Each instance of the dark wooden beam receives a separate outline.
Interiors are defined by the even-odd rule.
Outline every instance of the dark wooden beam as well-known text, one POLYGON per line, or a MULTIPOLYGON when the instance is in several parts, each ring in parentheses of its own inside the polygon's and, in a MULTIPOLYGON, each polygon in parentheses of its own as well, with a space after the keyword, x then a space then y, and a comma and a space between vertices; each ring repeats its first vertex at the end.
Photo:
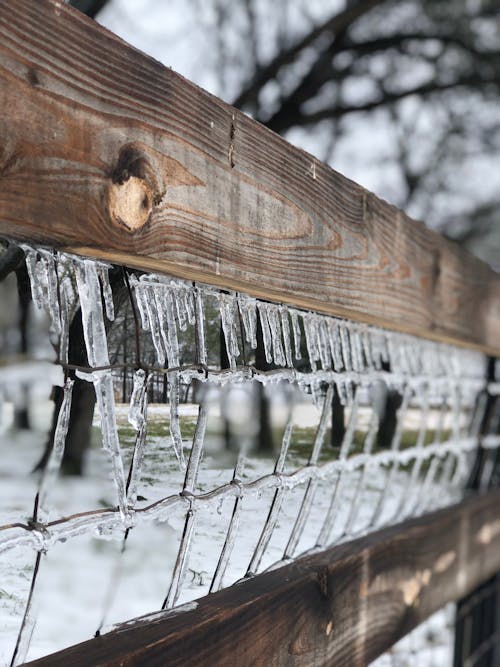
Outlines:
POLYGON ((0 234, 14 239, 25 239, 147 270, 155 270, 248 292, 254 295, 437 339, 475 346, 496 355, 500 354, 500 278, 487 266, 369 192, 127 44, 59 0, 0 0, 0 234))
POLYGON ((292 564, 200 599, 195 609, 127 623, 121 629, 28 664, 32 667, 88 667, 92 665, 166 665, 170 667, 190 665, 241 667, 260 665, 268 667, 288 665, 354 667, 366 665, 442 606, 465 595, 500 569, 500 491, 483 496, 474 496, 459 505, 428 515, 297 561, 292 564))

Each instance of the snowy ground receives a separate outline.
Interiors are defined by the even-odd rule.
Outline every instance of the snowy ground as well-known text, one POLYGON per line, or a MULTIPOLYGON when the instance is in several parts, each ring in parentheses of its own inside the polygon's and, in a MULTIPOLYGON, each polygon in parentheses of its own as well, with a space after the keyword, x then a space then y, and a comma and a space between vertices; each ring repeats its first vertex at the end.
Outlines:
MULTIPOLYGON (((167 592, 185 520, 185 509, 178 509, 162 521, 142 521, 131 531, 124 555, 120 557, 121 541, 100 539, 88 534, 55 545, 42 560, 35 599, 39 611, 28 658, 32 659, 89 638, 104 621, 104 628, 159 609, 167 592)), ((27 474, 39 457, 50 417, 51 405, 39 399, 32 414, 37 430, 28 434, 17 433, 8 429, 10 406, 4 404, 0 514, 2 523, 29 519, 37 484, 36 476, 27 474)), ((198 511, 187 576, 178 603, 182 604, 206 594, 223 545, 234 504, 234 499, 225 499, 198 511)), ((33 549, 18 547, 0 556, 0 664, 9 663, 23 613, 34 564, 33 549)), ((51 492, 52 518, 115 504, 109 461, 97 445, 90 453, 86 475, 81 478, 60 478, 51 492)), ((180 489, 183 475, 177 464, 167 432, 166 407, 151 406, 148 414, 152 434, 148 438, 148 454, 142 476, 141 503, 148 504, 180 489)), ((228 585, 244 576, 271 502, 273 490, 244 496, 239 532, 223 584, 228 585)), ((305 490, 304 485, 289 490, 277 526, 263 560, 261 570, 281 559, 305 490)), ((231 481, 235 456, 217 453, 216 437, 208 438, 199 481, 199 491, 209 490, 231 481)), ((328 482, 320 481, 309 520, 297 547, 297 555, 313 547, 328 506, 328 482)), ((443 636, 439 661, 418 663, 446 665, 450 662, 449 633, 442 635, 443 617, 438 617, 429 631, 423 630, 416 642, 422 646, 426 632, 432 635, 434 645, 443 636)), ((243 482, 271 473, 275 458, 251 457, 243 472, 243 482)), ((367 520, 384 479, 372 479, 365 491, 358 518, 361 527, 367 520)), ((346 481, 336 517, 337 537, 343 530, 355 485, 346 481)), ((305 432, 317 423, 318 413, 312 404, 300 404, 295 418, 305 432)), ((410 665, 411 645, 406 641, 401 650, 395 648, 389 662, 381 660, 380 665, 410 665)), ((131 456, 132 440, 126 425, 126 410, 125 405, 117 411, 126 458, 131 456)), ((197 406, 180 406, 184 431, 193 430, 197 406)), ((291 470, 305 464, 299 443, 288 462, 291 470)), ((395 484, 395 497, 404 492, 404 478, 395 484)), ((216 432, 217 414, 213 414, 212 433, 216 432)))

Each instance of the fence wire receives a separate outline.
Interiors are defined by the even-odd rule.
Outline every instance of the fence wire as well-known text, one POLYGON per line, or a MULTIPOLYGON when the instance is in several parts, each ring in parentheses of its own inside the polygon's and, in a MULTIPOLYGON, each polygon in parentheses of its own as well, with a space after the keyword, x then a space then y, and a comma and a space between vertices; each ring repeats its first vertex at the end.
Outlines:
MULTIPOLYGON (((47 249, 23 246, 35 305, 50 316, 50 337, 62 375, 62 388, 52 438, 30 518, 0 525, 0 551, 6 559, 12 550, 33 549, 35 562, 11 665, 21 664, 26 658, 35 621, 37 581, 56 546, 87 536, 121 543, 103 600, 97 632, 105 630, 116 589, 124 583, 120 564, 130 539, 144 524, 169 525, 176 555, 162 563, 163 592, 158 592, 157 609, 167 609, 322 548, 458 501, 464 492, 479 442, 493 461, 500 443, 497 428, 486 437, 480 431, 489 395, 496 395, 494 413, 499 420, 498 377, 488 381, 485 357, 480 353, 299 309, 204 285, 125 269, 47 249), (89 382, 94 388, 104 453, 113 483, 114 501, 68 513, 53 503, 71 424, 75 387, 89 382), (168 431, 160 445, 152 433, 157 413, 168 431), (129 402, 125 421, 120 403, 129 402), (78 348, 78 322, 83 340, 78 348), (193 594, 193 580, 200 584, 193 594)), ((485 467, 483 486, 487 487, 495 466, 485 467)))

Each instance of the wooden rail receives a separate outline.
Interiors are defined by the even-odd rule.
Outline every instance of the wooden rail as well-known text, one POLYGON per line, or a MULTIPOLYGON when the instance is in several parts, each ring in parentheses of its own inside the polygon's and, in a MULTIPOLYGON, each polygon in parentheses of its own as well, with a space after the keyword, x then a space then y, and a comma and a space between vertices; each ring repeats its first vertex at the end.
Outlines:
POLYGON ((59 0, 0 0, 0 234, 15 239, 26 239, 144 269, 159 270, 268 298, 438 339, 475 346, 492 354, 500 355, 500 278, 487 266, 377 197, 135 49, 59 0))
POLYGON ((127 623, 120 629, 28 664, 32 667, 87 667, 91 665, 166 665, 170 667, 190 665, 225 666, 275 665, 356 667, 366 665, 444 604, 464 596, 500 569, 500 491, 483 496, 475 496, 458 505, 378 532, 355 541, 297 561, 292 564, 200 599, 196 609, 127 623))

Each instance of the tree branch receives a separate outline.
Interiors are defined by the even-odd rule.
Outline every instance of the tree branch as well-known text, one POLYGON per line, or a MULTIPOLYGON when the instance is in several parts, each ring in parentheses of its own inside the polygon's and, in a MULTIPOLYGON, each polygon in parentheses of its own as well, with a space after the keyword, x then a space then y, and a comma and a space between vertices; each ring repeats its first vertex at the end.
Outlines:
POLYGON ((347 114, 357 112, 368 112, 385 105, 393 103, 412 95, 425 95, 442 92, 459 87, 468 87, 476 89, 486 85, 499 85, 499 80, 493 76, 480 78, 476 76, 465 76, 450 82, 438 82, 434 81, 406 90, 395 92, 388 92, 378 98, 359 105, 337 105, 331 108, 325 108, 309 114, 298 113, 289 123, 277 127, 274 118, 269 121, 268 126, 275 131, 279 132, 293 125, 310 125, 326 119, 337 119, 347 114))
POLYGON ((335 34, 348 28, 352 23, 378 5, 387 0, 360 0, 356 4, 349 4, 347 8, 331 17, 323 23, 312 30, 292 46, 279 52, 271 62, 257 70, 249 83, 234 101, 233 105, 239 108, 256 101, 259 93, 266 83, 275 78, 280 69, 291 62, 305 48, 309 46, 325 32, 330 32, 335 34))
POLYGON ((77 9, 91 18, 95 18, 98 14, 108 2, 108 0, 70 0, 70 4, 77 9))
POLYGON ((18 269, 24 260, 24 252, 17 246, 11 243, 4 252, 0 254, 0 282, 4 280, 10 273, 18 269))

